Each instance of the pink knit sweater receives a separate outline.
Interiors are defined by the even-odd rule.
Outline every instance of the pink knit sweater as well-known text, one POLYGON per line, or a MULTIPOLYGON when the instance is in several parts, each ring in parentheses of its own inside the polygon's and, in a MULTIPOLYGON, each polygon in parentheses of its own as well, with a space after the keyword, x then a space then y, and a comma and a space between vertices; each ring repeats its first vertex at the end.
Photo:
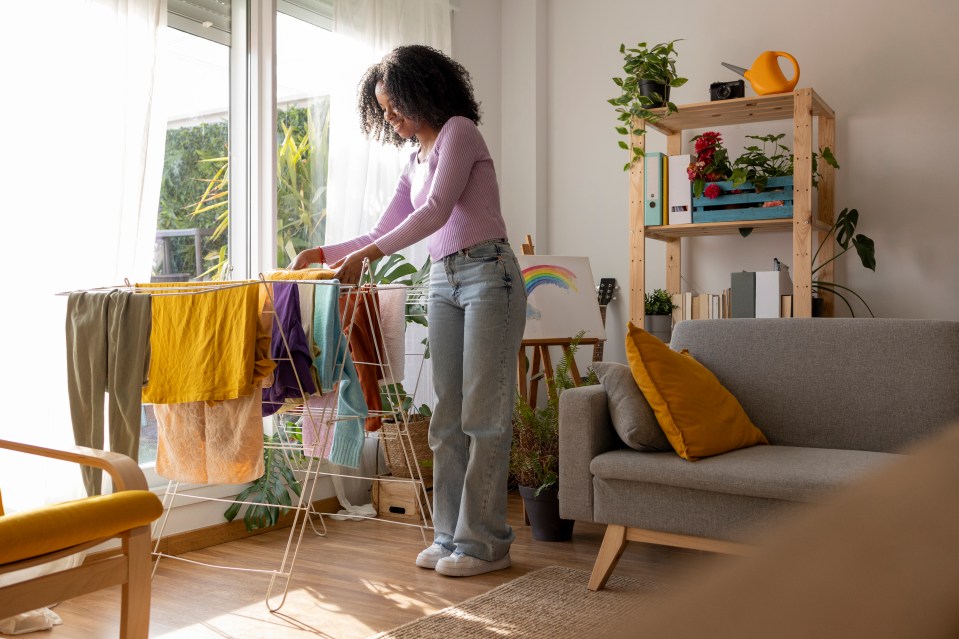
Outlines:
POLYGON ((468 118, 457 116, 448 120, 441 129, 431 152, 422 163, 417 160, 418 151, 414 151, 400 178, 393 199, 370 232, 347 241, 322 247, 327 263, 334 263, 350 253, 373 243, 387 256, 428 236, 427 248, 434 263, 446 256, 489 239, 506 238, 506 227, 501 212, 495 170, 488 149, 476 125, 468 118))

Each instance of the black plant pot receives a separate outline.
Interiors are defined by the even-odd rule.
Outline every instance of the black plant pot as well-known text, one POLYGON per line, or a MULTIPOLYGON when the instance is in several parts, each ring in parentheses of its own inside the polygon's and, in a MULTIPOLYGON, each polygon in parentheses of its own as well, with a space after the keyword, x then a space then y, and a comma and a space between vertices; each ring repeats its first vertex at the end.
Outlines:
POLYGON ((536 489, 524 486, 519 486, 520 493, 523 498, 527 515, 531 525, 533 539, 541 541, 570 541, 575 521, 560 518, 559 513, 558 488, 545 489, 535 496, 536 489))
POLYGON ((669 102, 670 88, 667 84, 646 80, 640 80, 638 84, 640 94, 654 101, 649 108, 656 108, 665 106, 665 102, 669 102))
POLYGON ((812 317, 820 317, 820 318, 824 316, 824 298, 816 297, 812 297, 812 317))

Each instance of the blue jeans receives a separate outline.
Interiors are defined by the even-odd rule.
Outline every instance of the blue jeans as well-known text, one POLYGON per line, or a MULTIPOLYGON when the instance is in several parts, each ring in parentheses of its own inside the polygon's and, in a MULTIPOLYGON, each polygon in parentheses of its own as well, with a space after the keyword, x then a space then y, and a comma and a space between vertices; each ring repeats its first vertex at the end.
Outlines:
POLYGON ((487 561, 496 561, 507 553, 515 535, 506 521, 508 468, 512 434, 512 416, 516 390, 516 360, 525 327, 526 293, 518 263, 507 242, 491 240, 448 256, 432 266, 430 277, 428 326, 436 404, 430 423, 429 440, 434 456, 434 540, 447 548, 487 561))

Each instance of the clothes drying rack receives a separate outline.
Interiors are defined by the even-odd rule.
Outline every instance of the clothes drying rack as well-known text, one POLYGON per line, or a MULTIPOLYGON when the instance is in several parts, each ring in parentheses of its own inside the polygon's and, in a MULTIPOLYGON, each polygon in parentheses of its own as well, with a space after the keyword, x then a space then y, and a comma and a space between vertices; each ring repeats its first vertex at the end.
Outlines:
MULTIPOLYGON (((337 514, 317 511, 312 499, 320 477, 339 477, 363 480, 408 483, 422 506, 418 522, 352 514, 348 518, 376 520, 391 524, 420 528, 424 542, 428 542, 426 530, 432 530, 432 505, 419 461, 416 457, 409 427, 410 420, 392 386, 385 386, 380 390, 390 398, 393 410, 369 410, 369 416, 394 419, 398 427, 394 433, 365 432, 365 438, 398 438, 409 479, 350 475, 330 469, 323 458, 307 454, 303 446, 303 429, 312 425, 314 450, 328 450, 334 424, 342 419, 357 419, 353 417, 340 417, 333 406, 320 409, 310 406, 309 396, 294 366, 301 405, 274 415, 273 427, 279 434, 277 443, 264 443, 265 448, 275 449, 283 453, 300 486, 299 496, 294 494, 289 506, 181 493, 181 481, 169 481, 163 497, 164 514, 154 525, 154 575, 161 558, 182 561, 211 568, 270 575, 264 601, 269 611, 276 612, 285 604, 297 557, 308 525, 317 538, 327 534, 324 517, 337 514), (165 529, 176 499, 276 508, 293 513, 293 519, 279 566, 269 569, 204 562, 159 551, 165 529), (297 426, 281 425, 279 420, 292 417, 297 417, 297 426), (321 432, 317 425, 325 425, 321 432)), ((161 288, 129 284, 88 290, 84 292, 123 290, 155 296, 182 295, 199 295, 238 286, 262 286, 269 300, 268 313, 275 314, 272 284, 286 283, 302 285, 327 286, 334 284, 331 280, 271 279, 261 273, 259 279, 231 282, 190 283, 181 287, 167 283, 161 288)), ((355 320, 349 313, 358 313, 361 303, 368 318, 376 318, 378 327, 381 317, 376 295, 357 295, 365 291, 396 289, 399 285, 340 286, 340 298, 357 296, 356 303, 342 305, 341 324, 343 328, 335 338, 349 343, 355 320)), ((380 366, 387 372, 392 370, 382 333, 368 326, 377 361, 356 361, 356 365, 380 366)), ((416 313, 425 310, 426 289, 420 286, 401 286, 407 290, 405 309, 416 313)), ((423 353, 404 353, 419 358, 414 389, 410 396, 415 398, 422 376, 423 353)), ((286 355, 273 361, 292 360, 288 337, 281 324, 277 322, 286 355)), ((344 361, 334 373, 334 379, 342 380, 344 361)), ((364 262, 363 276, 370 274, 369 263, 364 262)), ((338 348, 341 344, 328 344, 327 348, 338 348)))

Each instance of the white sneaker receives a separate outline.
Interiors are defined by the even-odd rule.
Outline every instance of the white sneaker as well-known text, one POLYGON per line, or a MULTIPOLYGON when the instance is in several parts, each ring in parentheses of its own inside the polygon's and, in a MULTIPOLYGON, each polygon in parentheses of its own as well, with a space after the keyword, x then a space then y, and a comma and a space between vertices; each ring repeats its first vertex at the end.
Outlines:
POLYGON ((442 559, 451 555, 451 551, 441 544, 437 542, 419 553, 416 559, 416 565, 423 568, 434 569, 438 562, 442 559))
POLYGON ((458 552, 454 552, 450 555, 439 560, 435 566, 435 571, 445 576, 456 577, 473 576, 507 568, 511 566, 511 559, 508 553, 503 557, 494 561, 487 561, 458 552))

